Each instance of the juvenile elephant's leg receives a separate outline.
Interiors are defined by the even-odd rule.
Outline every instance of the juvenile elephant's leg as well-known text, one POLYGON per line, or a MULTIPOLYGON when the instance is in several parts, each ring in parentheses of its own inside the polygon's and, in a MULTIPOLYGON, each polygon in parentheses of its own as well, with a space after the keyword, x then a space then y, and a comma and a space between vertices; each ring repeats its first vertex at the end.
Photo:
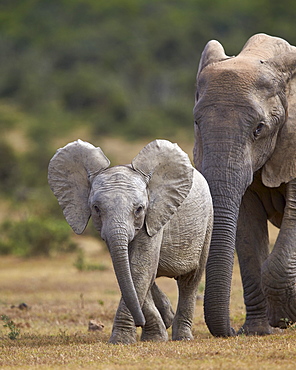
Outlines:
MULTIPOLYGON (((141 232, 138 234, 137 239, 131 243, 130 254, 130 263, 133 280, 146 321, 146 323, 142 330, 141 340, 162 341, 166 341, 168 337, 165 324, 160 313, 156 307, 151 292, 151 287, 156 284, 154 282, 156 276, 159 260, 160 247, 162 239, 162 231, 152 237, 148 237, 145 232, 141 232)), ((157 288, 153 287, 155 293, 157 288)))
POLYGON ((127 344, 135 343, 137 334, 135 324, 134 326, 134 321, 130 312, 126 306, 122 298, 121 298, 115 317, 113 325, 112 332, 109 342, 115 344, 120 344, 118 343, 127 344))
POLYGON ((162 319, 166 327, 167 328, 168 328, 172 325, 174 317, 175 314, 171 305, 171 303, 167 296, 160 290, 158 286, 154 283, 151 288, 151 291, 154 302, 156 306, 162 317, 162 319))
POLYGON ((141 339, 143 341, 168 341, 168 336, 165 325, 160 313, 156 307, 150 290, 149 290, 143 305, 143 311, 146 321, 146 323, 142 330, 142 334, 141 339))
POLYGON ((199 279, 199 275, 195 270, 185 275, 179 276, 177 279, 179 294, 177 309, 173 322, 172 331, 172 340, 189 340, 193 339, 193 336, 191 330, 195 307, 199 279))
MULTIPOLYGON (((159 253, 162 236, 162 231, 150 238, 145 231, 141 230, 137 236, 129 245, 129 258, 131 274, 140 305, 142 308, 146 321, 147 329, 150 325, 149 320, 154 316, 149 314, 149 310, 150 304, 144 306, 144 302, 149 291, 155 279, 159 260, 159 253)), ((116 315, 110 340, 111 343, 131 343, 136 341, 136 330, 133 319, 122 298, 121 300, 116 315)), ((158 312, 158 318, 164 327, 163 320, 158 312)), ((150 340, 152 340, 152 333, 150 336, 150 340)))
POLYGON ((267 216, 266 212, 261 201, 256 193, 248 189, 243 198, 240 210, 237 229, 236 248, 238 255, 244 292, 244 299, 246 307, 246 319, 244 324, 237 334, 258 335, 271 334, 271 328, 268 322, 266 312, 266 301, 261 288, 261 268, 262 264, 268 255, 268 239, 267 216))
MULTIPOLYGON (((156 307, 150 291, 148 291, 147 295, 143 304, 142 308, 146 321, 146 323, 142 330, 141 341, 168 341, 168 336, 165 324, 162 318, 160 313, 156 307)), ((136 328, 133 319, 122 298, 116 313, 111 336, 109 342, 115 344, 130 344, 136 342, 136 328)))

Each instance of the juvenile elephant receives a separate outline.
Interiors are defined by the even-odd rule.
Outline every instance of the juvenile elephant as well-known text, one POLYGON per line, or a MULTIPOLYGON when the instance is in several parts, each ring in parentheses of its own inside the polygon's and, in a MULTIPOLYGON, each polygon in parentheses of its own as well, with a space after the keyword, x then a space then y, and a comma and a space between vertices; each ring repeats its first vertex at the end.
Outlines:
POLYGON ((216 336, 229 336, 234 334, 229 317, 229 305, 234 248, 238 254, 244 290, 244 299, 246 307, 246 320, 239 332, 249 334, 267 334, 271 332, 271 326, 283 328, 296 321, 296 48, 282 39, 262 34, 257 34, 250 38, 237 57, 227 57, 220 42, 212 40, 207 44, 202 54, 197 75, 197 87, 194 111, 195 123, 195 138, 194 159, 196 167, 206 178, 210 186, 215 214, 212 238, 206 270, 205 309, 205 319, 211 333, 216 336), (269 252, 267 219, 281 229, 271 255, 269 252))
POLYGON ((110 163, 101 150, 86 142, 79 140, 67 145, 58 151, 50 161, 48 178, 50 186, 58 200, 67 221, 77 234, 82 234, 91 215, 95 227, 107 243, 122 296, 115 318, 110 343, 132 343, 136 341, 136 326, 142 327, 142 340, 164 341, 168 339, 167 328, 172 325, 172 340, 192 339, 191 327, 194 311, 198 284, 205 266, 211 236, 213 215, 211 198, 208 186, 202 175, 193 168, 188 157, 177 145, 164 140, 156 140, 145 146, 129 165, 109 167, 110 163), (155 277, 166 276, 177 280, 179 295, 177 310, 175 316, 168 299, 155 283, 155 277))

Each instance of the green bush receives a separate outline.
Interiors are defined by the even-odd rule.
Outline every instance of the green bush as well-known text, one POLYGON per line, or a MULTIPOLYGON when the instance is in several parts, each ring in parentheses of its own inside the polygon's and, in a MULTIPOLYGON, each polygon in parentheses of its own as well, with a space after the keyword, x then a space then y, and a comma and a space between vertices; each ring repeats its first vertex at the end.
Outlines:
POLYGON ((19 166, 16 154, 12 148, 9 144, 0 139, 0 159, 1 157, 0 164, 0 192, 5 193, 10 193, 15 187, 18 182, 19 172, 19 166))
POLYGON ((85 260, 85 255, 83 250, 82 249, 78 249, 77 257, 75 263, 74 261, 74 266, 80 271, 96 271, 96 270, 100 271, 104 271, 108 269, 109 268, 105 265, 104 264, 90 263, 85 260))
POLYGON ((13 321, 6 315, 1 315, 1 320, 4 322, 3 326, 4 328, 8 328, 10 330, 8 334, 9 339, 13 340, 17 339, 20 334, 20 329, 16 327, 13 321))
POLYGON ((29 218, 21 221, 14 221, 8 220, 2 223, 0 227, 0 254, 11 254, 23 257, 42 256, 53 256, 59 253, 71 252, 76 250, 76 244, 70 239, 71 232, 68 226, 64 222, 48 219, 29 218))

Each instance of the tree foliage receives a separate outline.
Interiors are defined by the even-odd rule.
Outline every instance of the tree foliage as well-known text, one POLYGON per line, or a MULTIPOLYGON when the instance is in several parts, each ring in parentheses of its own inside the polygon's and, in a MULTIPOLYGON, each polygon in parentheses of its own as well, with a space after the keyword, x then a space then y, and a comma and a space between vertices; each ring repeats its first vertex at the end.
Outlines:
MULTIPOLYGON (((79 117, 98 134, 119 134, 133 137, 166 135, 171 137, 177 126, 191 132, 191 110, 193 103, 194 78, 200 54, 207 41, 213 38, 220 40, 229 54, 236 54, 253 33, 262 32, 278 35, 295 44, 295 28, 296 4, 291 0, 272 2, 265 0, 186 0, 182 1, 156 0, 111 0, 105 1, 85 0, 12 0, 3 2, 0 9, 1 57, 0 98, 11 100, 33 115, 48 116, 62 122, 68 117, 79 117)), ((58 133, 53 125, 53 135, 58 133)), ((39 117, 39 125, 43 123, 39 117)))

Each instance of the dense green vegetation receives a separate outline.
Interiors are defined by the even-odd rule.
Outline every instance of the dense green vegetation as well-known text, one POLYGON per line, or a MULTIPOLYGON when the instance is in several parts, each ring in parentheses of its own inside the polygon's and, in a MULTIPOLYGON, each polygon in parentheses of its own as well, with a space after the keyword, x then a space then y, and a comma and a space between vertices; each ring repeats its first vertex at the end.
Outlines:
POLYGON ((61 213, 50 194, 46 178, 48 162, 56 148, 57 139, 63 137, 66 145, 68 134, 83 127, 94 138, 93 142, 97 144, 102 136, 121 136, 128 140, 162 137, 178 141, 179 136, 192 137, 192 113, 195 76, 201 51, 208 40, 215 38, 221 41, 229 55, 238 53, 245 41, 254 33, 263 32, 286 38, 291 44, 296 44, 295 22, 296 16, 296 2, 291 0, 274 1, 262 0, 81 0, 1 0, 0 5, 0 130, 0 192, 2 199, 10 199, 9 217, 12 213, 20 215, 40 215, 44 218, 61 217, 61 213))

